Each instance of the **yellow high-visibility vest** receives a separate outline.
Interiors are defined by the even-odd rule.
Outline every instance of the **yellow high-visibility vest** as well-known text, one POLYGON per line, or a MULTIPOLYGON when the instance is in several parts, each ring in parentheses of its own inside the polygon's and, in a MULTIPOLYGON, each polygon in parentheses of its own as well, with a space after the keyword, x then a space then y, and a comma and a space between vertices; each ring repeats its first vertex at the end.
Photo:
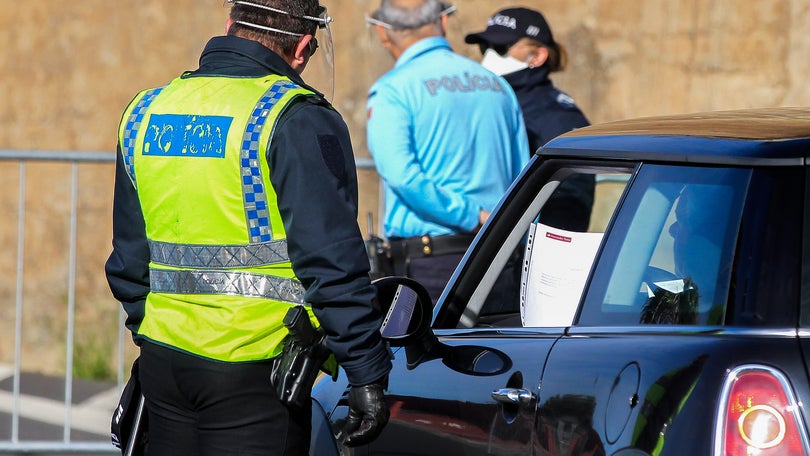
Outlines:
MULTIPOLYGON (((238 362, 273 358, 281 352, 283 338, 288 334, 281 321, 291 305, 303 304, 304 289, 293 272, 287 252, 286 235, 269 175, 266 151, 278 118, 291 101, 300 96, 315 96, 312 91, 302 88, 284 76, 272 75, 252 78, 210 77, 179 77, 164 87, 143 91, 135 97, 123 115, 118 134, 126 170, 138 193, 150 249, 150 292, 146 300, 145 314, 137 334, 159 344, 171 346, 189 353, 221 361, 238 362)), ((308 306, 314 325, 318 323, 308 306)))

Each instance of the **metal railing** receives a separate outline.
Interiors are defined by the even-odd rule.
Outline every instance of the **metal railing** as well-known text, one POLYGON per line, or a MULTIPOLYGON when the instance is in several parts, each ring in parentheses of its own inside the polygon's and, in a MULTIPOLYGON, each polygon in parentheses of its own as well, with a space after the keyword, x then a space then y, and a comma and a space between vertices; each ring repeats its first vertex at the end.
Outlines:
MULTIPOLYGON (((108 440, 90 441, 71 439, 73 427, 73 366, 75 345, 76 283, 78 196, 78 169, 84 163, 114 163, 115 155, 109 152, 84 152, 29 150, 0 150, 0 161, 18 161, 19 175, 19 187, 17 211, 16 254, 14 345, 14 361, 12 375, 10 437, 0 441, 0 453, 40 453, 44 452, 71 453, 115 453, 115 449, 108 440), (20 435, 20 418, 35 419, 38 414, 36 409, 46 407, 43 400, 35 397, 25 397, 25 404, 21 393, 23 337, 24 279, 27 207, 26 202, 26 191, 28 175, 28 164, 33 161, 48 162, 61 162, 70 164, 69 244, 67 249, 68 263, 67 306, 65 328, 65 357, 64 396, 62 426, 62 439, 58 441, 44 440, 24 440, 20 435)), ((118 327, 118 362, 117 385, 122 385, 124 372, 124 331, 123 324, 118 327)), ((102 437, 106 429, 102 428, 98 430, 102 437)), ((114 407, 114 403, 109 405, 109 415, 114 407)))
MULTIPOLYGON (((77 419, 77 410, 73 403, 76 308, 77 240, 77 222, 79 214, 79 168, 87 164, 109 164, 111 176, 116 154, 111 152, 23 150, 0 150, 0 163, 18 163, 19 192, 17 198, 16 259, 14 281, 14 366, 0 367, 0 374, 11 372, 12 387, 10 392, 0 389, 0 423, 4 422, 2 414, 10 414, 10 431, 0 429, 0 454, 118 454, 118 450, 111 445, 107 433, 109 429, 109 419, 129 369, 125 362, 125 347, 130 341, 128 332, 124 328, 124 312, 120 312, 116 338, 117 367, 116 380, 95 410, 85 411, 94 417, 94 438, 76 438, 71 435, 78 430, 88 432, 88 424, 84 418, 77 419), (26 265, 26 220, 28 213, 26 202, 26 191, 29 165, 33 162, 50 162, 68 165, 70 177, 69 214, 69 242, 67 248, 67 283, 65 334, 64 397, 61 406, 54 408, 53 400, 48 401, 22 394, 23 312, 26 303, 24 297, 24 272, 26 265), (62 425, 62 437, 56 441, 21 437, 21 419, 25 419, 28 427, 32 420, 46 419, 49 425, 62 425), (63 413, 61 419, 55 418, 53 410, 61 408, 63 413), (44 412, 40 409, 49 407, 50 412, 44 412)), ((356 160, 358 169, 374 169, 373 160, 360 158, 356 160)), ((7 182, 14 177, 6 175, 2 178, 7 182)), ((103 215, 111 219, 111 212, 103 215)))

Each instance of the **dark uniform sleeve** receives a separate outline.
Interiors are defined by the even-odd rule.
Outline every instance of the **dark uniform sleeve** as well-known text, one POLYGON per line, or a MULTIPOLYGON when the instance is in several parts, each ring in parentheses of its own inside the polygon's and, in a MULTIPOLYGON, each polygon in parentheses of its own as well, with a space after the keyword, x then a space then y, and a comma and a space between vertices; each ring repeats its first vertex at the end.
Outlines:
POLYGON ((306 298, 327 334, 327 345, 346 372, 351 385, 364 385, 384 377, 391 368, 390 353, 380 336, 381 314, 371 306, 376 294, 369 277, 369 263, 357 219, 357 182, 356 169, 347 127, 337 112, 308 98, 293 103, 281 117, 268 150, 268 161, 287 235, 289 253, 295 273, 306 289, 306 298))
POLYGON ((125 170, 120 148, 117 153, 113 209, 113 227, 112 252, 105 265, 106 276, 113 296, 120 301, 127 315, 126 326, 135 335, 144 315, 145 299, 150 290, 148 268, 150 255, 145 233, 145 224, 136 191, 125 170))

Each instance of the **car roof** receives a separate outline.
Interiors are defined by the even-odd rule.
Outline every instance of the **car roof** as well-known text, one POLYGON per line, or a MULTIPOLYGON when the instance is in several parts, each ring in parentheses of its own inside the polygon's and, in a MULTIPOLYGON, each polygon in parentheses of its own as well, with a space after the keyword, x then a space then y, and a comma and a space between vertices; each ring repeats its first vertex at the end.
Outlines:
POLYGON ((648 117, 608 122, 585 127, 566 133, 551 141, 537 152, 541 155, 554 156, 582 156, 617 159, 691 162, 772 165, 803 165, 810 152, 810 108, 762 108, 648 117))

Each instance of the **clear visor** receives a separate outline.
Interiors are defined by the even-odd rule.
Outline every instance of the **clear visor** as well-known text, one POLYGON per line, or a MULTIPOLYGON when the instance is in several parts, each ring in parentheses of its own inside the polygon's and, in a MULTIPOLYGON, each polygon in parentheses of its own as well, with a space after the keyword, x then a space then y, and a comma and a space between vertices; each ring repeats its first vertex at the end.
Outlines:
POLYGON ((334 57, 334 49, 331 31, 329 24, 334 21, 329 15, 325 7, 317 18, 319 24, 314 39, 317 44, 317 48, 312 48, 316 43, 310 44, 312 54, 305 71, 306 81, 311 85, 323 93, 326 98, 331 102, 334 100, 334 82, 335 78, 334 57))

